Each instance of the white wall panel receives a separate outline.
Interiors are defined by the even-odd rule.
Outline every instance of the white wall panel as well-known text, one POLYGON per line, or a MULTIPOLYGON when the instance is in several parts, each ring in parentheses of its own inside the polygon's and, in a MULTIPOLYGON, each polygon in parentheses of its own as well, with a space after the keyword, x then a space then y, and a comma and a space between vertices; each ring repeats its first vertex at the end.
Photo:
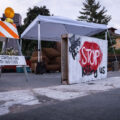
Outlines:
POLYGON ((102 79, 107 77, 107 40, 103 40, 95 38, 90 37, 86 37, 77 35, 69 34, 68 37, 68 64, 69 84, 84 82, 86 82, 88 81, 102 79))

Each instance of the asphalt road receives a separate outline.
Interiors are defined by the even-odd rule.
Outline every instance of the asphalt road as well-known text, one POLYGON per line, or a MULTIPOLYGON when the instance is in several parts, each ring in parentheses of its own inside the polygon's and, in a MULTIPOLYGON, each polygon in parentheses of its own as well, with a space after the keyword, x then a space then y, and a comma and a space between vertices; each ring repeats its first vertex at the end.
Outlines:
POLYGON ((30 81, 26 82, 25 74, 23 73, 2 73, 2 75, 0 79, 0 92, 8 91, 19 90, 37 88, 52 86, 62 85, 61 84, 61 74, 59 73, 49 73, 44 74, 40 75, 42 74, 35 75, 37 74, 30 73, 28 74, 29 80, 30 81))
POLYGON ((95 94, 94 94, 84 97, 71 100, 68 101, 51 103, 50 105, 40 106, 38 108, 29 110, 29 111, 18 113, 12 114, 8 114, 4 116, 0 116, 0 120, 120 120, 120 89, 115 89, 117 90, 112 90, 112 91, 95 94))
MULTIPOLYGON (((61 73, 48 73, 41 75, 37 75, 32 73, 28 74, 29 76, 29 80, 27 83, 26 80, 25 75, 22 73, 3 73, 0 79, 0 92, 8 91, 28 89, 37 88, 45 87, 61 85, 61 73)), ((120 72, 119 71, 117 72, 108 72, 108 78, 111 77, 117 77, 117 76, 119 77, 120 76, 120 72)))

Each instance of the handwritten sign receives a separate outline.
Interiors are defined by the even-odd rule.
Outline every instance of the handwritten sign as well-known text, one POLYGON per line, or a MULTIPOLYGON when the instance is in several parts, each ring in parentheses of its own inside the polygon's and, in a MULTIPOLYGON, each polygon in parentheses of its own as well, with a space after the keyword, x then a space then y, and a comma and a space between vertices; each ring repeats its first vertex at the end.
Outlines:
POLYGON ((25 57, 23 56, 14 56, 4 55, 0 55, 0 65, 26 65, 25 57))

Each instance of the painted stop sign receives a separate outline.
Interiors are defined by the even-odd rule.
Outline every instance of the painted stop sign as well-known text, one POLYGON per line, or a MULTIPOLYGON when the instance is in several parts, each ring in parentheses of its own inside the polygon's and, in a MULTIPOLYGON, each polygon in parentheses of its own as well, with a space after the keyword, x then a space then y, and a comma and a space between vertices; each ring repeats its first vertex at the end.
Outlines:
POLYGON ((103 54, 101 51, 101 50, 98 44, 94 42, 90 42, 86 41, 87 42, 84 42, 83 46, 81 48, 79 54, 80 52, 80 61, 79 61, 82 67, 84 68, 89 66, 90 69, 96 71, 102 60, 103 54))

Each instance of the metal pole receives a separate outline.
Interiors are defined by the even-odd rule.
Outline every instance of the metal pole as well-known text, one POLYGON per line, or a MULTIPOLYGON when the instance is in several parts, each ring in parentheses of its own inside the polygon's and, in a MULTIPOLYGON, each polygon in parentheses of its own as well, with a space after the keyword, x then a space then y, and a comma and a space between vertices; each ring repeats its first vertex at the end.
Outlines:
POLYGON ((21 47, 18 40, 17 39, 17 44, 19 52, 19 53, 22 57, 21 47))
MULTIPOLYGON (((17 39, 17 44, 19 52, 20 55, 23 56, 22 54, 21 47, 17 39)), ((23 67, 24 67, 24 71, 26 78, 27 83, 28 81, 28 76, 25 64, 23 67)))
POLYGON ((5 52, 5 41, 3 41, 2 48, 2 53, 5 52))
POLYGON ((41 46, 41 42, 40 29, 40 20, 38 23, 38 62, 40 62, 40 54, 41 46))
POLYGON ((20 40, 21 52, 22 50, 22 39, 20 39, 20 40))
MULTIPOLYGON (((2 52, 4 55, 6 50, 8 38, 6 38, 4 42, 3 40, 2 50, 2 52)), ((1 79, 2 70, 2 66, 0 66, 0 77, 1 79)))
MULTIPOLYGON (((109 31, 107 29, 107 32, 109 36, 111 44, 112 45, 113 44, 112 41, 109 31)), ((115 58, 116 62, 118 61, 116 56, 114 47, 112 46, 115 58)))
POLYGON ((105 33, 105 39, 106 41, 108 36, 107 35, 107 30, 105 33))

